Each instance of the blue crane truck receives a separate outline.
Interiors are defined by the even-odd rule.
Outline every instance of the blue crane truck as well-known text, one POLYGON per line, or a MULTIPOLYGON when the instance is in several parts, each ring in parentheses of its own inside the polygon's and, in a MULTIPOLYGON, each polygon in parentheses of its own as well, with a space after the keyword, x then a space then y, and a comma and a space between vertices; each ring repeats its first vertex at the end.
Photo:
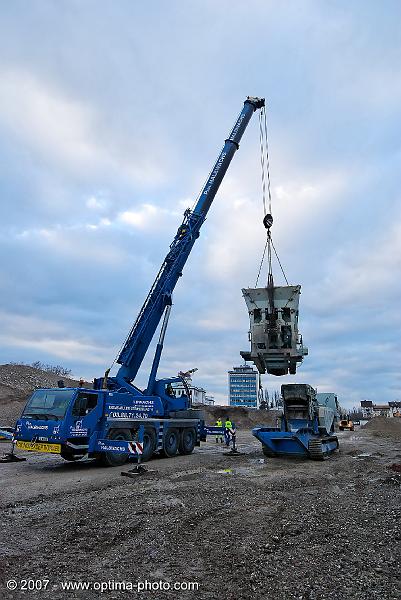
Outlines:
POLYGON ((202 413, 192 408, 189 392, 184 375, 162 379, 156 378, 172 303, 172 294, 211 205, 253 113, 266 105, 263 98, 248 97, 216 161, 193 210, 187 209, 154 282, 117 358, 119 369, 115 376, 110 376, 110 368, 101 378, 95 379, 93 389, 60 387, 35 390, 29 399, 15 429, 13 441, 16 447, 25 450, 54 453, 69 461, 95 457, 106 466, 121 466, 132 456, 146 461, 157 451, 169 457, 179 454, 190 454, 205 438, 202 413), (139 389, 134 382, 149 346, 161 321, 161 328, 146 389, 139 389), (177 381, 184 384, 185 394, 175 398, 172 387, 177 381))

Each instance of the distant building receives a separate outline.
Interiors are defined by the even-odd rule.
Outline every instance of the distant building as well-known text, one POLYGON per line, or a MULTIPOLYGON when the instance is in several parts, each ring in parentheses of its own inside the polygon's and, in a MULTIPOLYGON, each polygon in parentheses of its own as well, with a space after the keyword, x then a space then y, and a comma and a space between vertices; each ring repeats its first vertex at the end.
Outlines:
POLYGON ((361 410, 363 415, 363 418, 371 418, 373 415, 373 402, 368 400, 364 400, 360 402, 361 406, 361 410))
POLYGON ((386 404, 375 404, 371 401, 361 401, 361 410, 363 414, 363 418, 367 418, 368 419, 377 416, 392 417, 396 416, 397 418, 400 414, 401 402, 397 401, 393 402, 389 402, 386 404))
POLYGON ((392 416, 392 412, 388 404, 378 405, 373 404, 373 416, 379 416, 390 417, 392 416))
MULTIPOLYGON (((214 400, 213 396, 209 395, 207 396, 204 388, 193 385, 191 382, 188 382, 188 386, 192 403, 193 404, 214 405, 214 400)), ((173 385, 173 388, 177 397, 181 395, 186 393, 184 387, 182 383, 177 383, 173 385)))
POLYGON ((392 412, 392 416, 397 417, 401 417, 401 402, 399 401, 395 401, 393 402, 389 402, 389 406, 392 412))
POLYGON ((229 396, 229 405, 232 406, 257 407, 257 403, 259 386, 259 373, 252 367, 247 365, 243 365, 238 367, 234 367, 228 374, 229 396))

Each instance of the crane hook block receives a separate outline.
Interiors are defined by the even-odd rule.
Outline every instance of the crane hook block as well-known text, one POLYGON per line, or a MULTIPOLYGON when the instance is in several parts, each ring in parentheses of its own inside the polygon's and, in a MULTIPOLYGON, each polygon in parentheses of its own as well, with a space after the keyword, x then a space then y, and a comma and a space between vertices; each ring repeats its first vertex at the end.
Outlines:
POLYGON ((263 223, 266 229, 270 229, 273 223, 273 218, 271 214, 266 214, 263 220, 263 223))

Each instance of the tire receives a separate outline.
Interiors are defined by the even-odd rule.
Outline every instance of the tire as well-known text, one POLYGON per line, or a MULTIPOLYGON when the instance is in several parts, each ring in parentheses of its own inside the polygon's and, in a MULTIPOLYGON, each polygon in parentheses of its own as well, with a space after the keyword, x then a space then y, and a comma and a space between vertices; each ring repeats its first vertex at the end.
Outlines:
POLYGON ((144 432, 143 449, 143 453, 141 457, 141 462, 145 462, 149 460, 152 456, 156 449, 156 433, 154 427, 146 427, 144 432))
POLYGON ((164 435, 163 446, 163 450, 162 448, 161 454, 166 457, 173 457, 177 452, 179 444, 179 437, 180 439, 179 433, 177 429, 171 428, 166 431, 164 435))
POLYGON ((343 427, 339 427, 339 431, 343 431, 343 427))
POLYGON ((194 428, 185 428, 181 431, 178 450, 179 454, 183 455, 187 455, 192 453, 194 449, 196 440, 196 432, 194 428))
MULTIPOLYGON (((110 452, 103 452, 100 456, 99 461, 103 466, 114 467, 121 466, 127 462, 128 458, 128 454, 121 454, 110 452)), ((132 438, 131 431, 127 429, 111 429, 107 439, 114 440, 121 440, 130 441, 132 438)))

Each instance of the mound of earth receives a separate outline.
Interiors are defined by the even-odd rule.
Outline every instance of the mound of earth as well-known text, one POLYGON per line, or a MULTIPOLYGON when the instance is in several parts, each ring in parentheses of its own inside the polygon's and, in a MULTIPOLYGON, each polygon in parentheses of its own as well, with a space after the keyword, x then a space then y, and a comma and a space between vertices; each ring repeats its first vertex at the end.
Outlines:
POLYGON ((241 428, 248 427, 246 428, 262 425, 275 426, 277 418, 280 412, 276 410, 261 410, 250 408, 241 407, 223 406, 215 405, 217 406, 210 406, 202 407, 202 409, 205 414, 205 422, 210 425, 215 424, 216 419, 220 418, 224 421, 228 417, 234 422, 236 427, 241 428))
POLYGON ((397 417, 392 418, 380 417, 374 417, 363 426, 363 429, 368 429, 370 433, 377 436, 390 437, 397 439, 401 441, 401 418, 397 417))
MULTIPOLYGON (((61 378, 67 387, 77 387, 79 382, 76 380, 68 378, 26 365, 4 364, 0 366, 0 426, 13 425, 20 415, 28 397, 34 389, 45 387, 57 387, 57 383, 61 378)), ((91 384, 85 384, 88 388, 91 384)))

